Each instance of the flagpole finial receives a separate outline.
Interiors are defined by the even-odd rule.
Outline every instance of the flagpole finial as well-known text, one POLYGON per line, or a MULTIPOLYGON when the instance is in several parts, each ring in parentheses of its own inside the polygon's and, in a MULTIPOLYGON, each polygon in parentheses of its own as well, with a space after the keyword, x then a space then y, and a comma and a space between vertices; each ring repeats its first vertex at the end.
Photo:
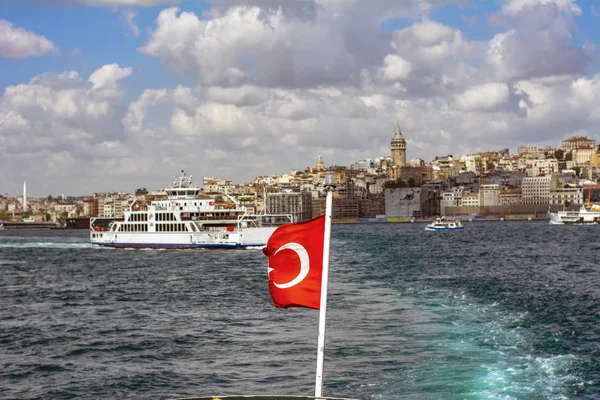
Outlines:
POLYGON ((336 182, 334 176, 330 174, 329 174, 325 176, 324 183, 324 188, 326 192, 329 191, 334 191, 337 185, 336 186, 336 182))

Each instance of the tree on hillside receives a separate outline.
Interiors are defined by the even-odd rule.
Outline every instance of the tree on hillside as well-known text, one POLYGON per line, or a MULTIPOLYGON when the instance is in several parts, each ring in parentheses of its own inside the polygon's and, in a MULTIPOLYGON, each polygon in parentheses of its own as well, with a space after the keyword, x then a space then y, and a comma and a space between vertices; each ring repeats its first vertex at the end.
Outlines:
POLYGON ((554 153, 554 157, 558 160, 563 160, 563 159, 565 155, 564 151, 561 149, 557 149, 554 153))

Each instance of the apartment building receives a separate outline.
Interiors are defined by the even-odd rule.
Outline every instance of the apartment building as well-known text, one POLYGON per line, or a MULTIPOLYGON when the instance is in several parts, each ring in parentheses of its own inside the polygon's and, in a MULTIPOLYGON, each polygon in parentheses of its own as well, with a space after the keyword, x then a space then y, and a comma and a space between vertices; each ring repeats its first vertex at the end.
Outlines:
POLYGON ((534 177, 544 175, 555 174, 559 173, 559 163, 557 159, 535 159, 530 161, 526 170, 527 176, 534 177))
POLYGON ((295 221, 301 221, 310 219, 312 216, 312 195, 308 192, 292 192, 288 193, 268 193, 266 197, 266 202, 265 204, 267 213, 278 214, 292 214, 295 221))
POLYGON ((561 144, 561 149, 565 150, 582 149, 595 149, 597 146, 595 140, 589 139, 587 136, 579 137, 574 136, 569 138, 562 141, 561 144))
POLYGON ((523 204, 550 204, 550 194, 551 190, 555 190, 557 187, 557 176, 551 175, 545 175, 547 176, 529 177, 523 178, 522 187, 522 194, 523 204))
POLYGON ((550 204, 556 205, 567 204, 582 204, 584 200, 583 191, 583 187, 575 187, 570 185, 564 187, 555 189, 550 191, 550 204))

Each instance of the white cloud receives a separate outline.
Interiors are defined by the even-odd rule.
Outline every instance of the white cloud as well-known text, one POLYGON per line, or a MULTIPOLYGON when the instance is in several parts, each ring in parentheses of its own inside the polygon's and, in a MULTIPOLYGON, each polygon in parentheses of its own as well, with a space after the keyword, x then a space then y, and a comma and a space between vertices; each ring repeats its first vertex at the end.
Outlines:
POLYGON ((99 89, 105 87, 114 87, 118 81, 128 76, 133 72, 131 67, 124 68, 120 68, 118 64, 113 63, 105 65, 95 71, 90 75, 89 80, 93 85, 93 89, 99 89))
POLYGON ((493 110, 502 105, 508 102, 510 95, 510 89, 505 83, 489 83, 473 87, 455 97, 455 104, 458 109, 465 111, 473 111, 477 110, 488 111, 493 110))
POLYGON ((511 28, 504 32, 497 34, 489 43, 486 59, 487 63, 495 72, 496 78, 500 80, 514 80, 544 76, 567 74, 582 74, 592 58, 591 49, 585 46, 579 47, 570 43, 577 29, 574 17, 581 15, 581 9, 571 0, 512 0, 504 4, 501 13, 492 16, 492 23, 511 28))
POLYGON ((132 6, 149 7, 158 5, 163 4, 169 4, 178 3, 180 0, 33 0, 40 3, 56 4, 73 3, 77 3, 85 5, 94 6, 132 6))
POLYGON ((140 31, 139 27, 135 24, 134 20, 137 15, 137 11, 130 9, 125 9, 121 11, 121 17, 123 21, 134 37, 139 37, 140 33, 140 31))
MULTIPOLYGON (((147 43, 139 49, 142 53, 158 57, 163 65, 173 72, 194 77, 200 83, 206 85, 237 86, 250 83, 265 86, 306 87, 332 84, 355 84, 360 81, 361 71, 366 67, 379 66, 391 49, 389 35, 382 34, 378 27, 384 18, 413 14, 422 8, 428 9, 431 5, 425 2, 408 1, 404 2, 381 1, 370 3, 363 1, 340 2, 336 1, 302 2, 277 1, 273 2, 255 0, 246 2, 236 1, 218 1, 210 19, 204 20, 189 12, 181 12, 176 8, 164 10, 156 20, 156 27, 147 43)), ((388 74, 398 75, 392 66, 388 66, 388 74)))
POLYGON ((11 59, 22 59, 34 56, 38 56, 59 50, 52 42, 43 36, 31 32, 19 27, 15 27, 12 23, 0 18, 0 56, 11 59))
POLYGON ((547 6, 554 7, 559 10, 568 12, 577 15, 581 15, 581 9, 575 4, 575 0, 508 0, 502 7, 503 12, 510 15, 515 15, 527 9, 535 8, 537 6, 547 6))
POLYGON ((380 78, 386 81, 393 81, 402 80, 408 77, 412 71, 412 67, 410 63, 401 57, 397 55, 392 54, 388 54, 384 60, 384 65, 380 71, 380 78))
MULTIPOLYGON (((112 92, 94 89, 93 83, 80 77, 76 71, 68 71, 61 74, 45 74, 35 77, 27 83, 6 87, 0 101, 0 134, 4 139, 1 143, 3 156, 0 162, 0 174, 5 176, 21 173, 35 174, 32 180, 46 191, 51 190, 51 185, 59 184, 61 177, 91 188, 92 183, 89 179, 91 172, 87 171, 86 165, 103 156, 94 152, 94 148, 100 143, 110 140, 123 140, 121 120, 123 111, 120 106, 121 97, 114 97, 118 87, 114 80, 104 79, 105 83, 112 82, 112 92)), ((107 71, 104 67, 91 74, 96 77, 102 76, 107 71)))
POLYGON ((388 155, 397 117, 408 142, 407 156, 429 160, 439 155, 485 151, 527 144, 556 145, 571 132, 588 132, 597 140, 600 126, 600 75, 587 75, 592 45, 581 46, 571 39, 577 30, 578 5, 568 1, 506 1, 492 19, 498 32, 491 40, 473 40, 458 28, 432 20, 428 13, 437 2, 385 0, 327 0, 295 2, 284 0, 216 0, 214 8, 200 16, 173 8, 162 11, 140 52, 157 59, 167 71, 189 77, 194 82, 168 89, 151 81, 132 99, 124 94, 123 81, 133 70, 108 63, 85 78, 74 72, 41 75, 24 84, 8 87, 0 101, 0 151, 8 156, 0 160, 0 174, 33 174, 39 181, 27 180, 44 192, 52 192, 58 187, 70 187, 76 195, 96 190, 133 190, 137 187, 159 188, 169 183, 182 167, 197 176, 212 175, 245 182, 261 174, 286 172, 314 164, 317 154, 323 154, 326 164, 349 164, 361 158, 388 155), (413 23, 393 32, 380 30, 380 23, 388 18, 413 18, 413 23), (48 171, 31 163, 30 159, 49 161, 48 171), (50 174, 65 177, 60 182, 50 174))

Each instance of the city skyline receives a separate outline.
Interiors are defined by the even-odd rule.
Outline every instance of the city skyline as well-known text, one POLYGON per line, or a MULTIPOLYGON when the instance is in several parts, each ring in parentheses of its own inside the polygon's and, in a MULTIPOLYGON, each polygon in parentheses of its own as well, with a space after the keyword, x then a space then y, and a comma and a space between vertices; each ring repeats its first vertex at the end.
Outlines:
POLYGON ((600 7, 592 0, 510 0, 498 2, 355 0, 268 1, 264 0, 170 1, 107 0, 33 1, 4 0, 0 20, 0 145, 0 191, 14 195, 27 180, 29 196, 65 195, 166 186, 183 167, 196 177, 215 176, 247 183, 259 175, 278 174, 311 166, 319 153, 328 165, 348 165, 360 159, 390 155, 390 143, 398 119, 406 142, 406 158, 430 159, 447 154, 459 155, 529 145, 558 147, 561 140, 574 135, 600 140, 600 70, 598 62, 600 7))

